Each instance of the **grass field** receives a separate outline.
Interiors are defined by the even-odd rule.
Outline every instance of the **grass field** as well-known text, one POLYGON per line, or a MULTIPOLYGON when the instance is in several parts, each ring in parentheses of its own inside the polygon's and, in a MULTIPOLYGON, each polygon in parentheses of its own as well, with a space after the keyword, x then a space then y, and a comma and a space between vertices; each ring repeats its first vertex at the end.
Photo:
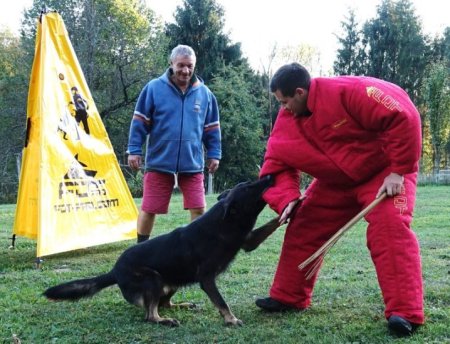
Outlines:
MULTIPOLYGON (((241 252, 228 270, 218 279, 218 286, 236 316, 244 322, 244 326, 236 328, 225 327, 221 316, 197 285, 181 289, 174 297, 174 301, 192 301, 198 305, 194 310, 163 310, 161 314, 176 318, 181 322, 181 327, 173 328, 144 323, 144 311, 127 303, 116 286, 104 290, 92 298, 73 303, 68 302, 52 303, 41 297, 42 291, 52 285, 73 279, 92 276, 108 271, 122 251, 135 242, 129 241, 106 245, 45 257, 41 269, 35 269, 35 242, 19 236, 14 250, 9 249, 15 205, 0 205, 0 343, 12 343, 14 334, 25 344, 64 343, 306 343, 450 343, 450 187, 419 187, 414 224, 414 228, 421 242, 427 324, 409 339, 395 339, 388 334, 383 313, 383 305, 374 270, 365 242, 365 226, 363 222, 352 228, 328 254, 316 285, 313 305, 309 310, 299 313, 265 314, 254 305, 255 298, 267 295, 278 259, 285 228, 280 229, 256 250, 251 253, 241 252)), ((163 233, 188 222, 188 214, 181 209, 180 195, 174 195, 169 216, 158 217, 154 235, 163 233)), ((265 209, 257 222, 266 222, 275 215, 271 210, 265 209)), ((208 197, 209 205, 215 203, 215 197, 208 197)))

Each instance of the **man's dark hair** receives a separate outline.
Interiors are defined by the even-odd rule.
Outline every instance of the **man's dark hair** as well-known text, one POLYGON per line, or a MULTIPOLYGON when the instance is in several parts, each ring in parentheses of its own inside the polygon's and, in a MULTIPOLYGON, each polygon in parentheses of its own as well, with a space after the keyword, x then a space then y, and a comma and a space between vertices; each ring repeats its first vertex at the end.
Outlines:
POLYGON ((289 97, 293 97, 297 88, 301 88, 309 90, 311 79, 310 75, 306 68, 299 64, 300 63, 293 63, 287 64, 279 68, 273 76, 270 83, 270 88, 271 92, 276 92, 278 89, 282 94, 284 96, 289 97))

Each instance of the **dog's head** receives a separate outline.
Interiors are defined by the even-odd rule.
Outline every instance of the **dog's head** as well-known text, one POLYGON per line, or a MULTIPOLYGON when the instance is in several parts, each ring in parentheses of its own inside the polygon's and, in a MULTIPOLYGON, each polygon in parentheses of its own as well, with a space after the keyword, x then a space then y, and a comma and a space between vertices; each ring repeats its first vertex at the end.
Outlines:
POLYGON ((257 216, 263 209, 266 204, 262 197, 264 191, 272 185, 273 185, 273 177, 269 175, 253 182, 245 182, 237 184, 236 186, 229 190, 224 191, 218 198, 219 200, 223 202, 225 210, 224 217, 236 215, 252 215, 257 216))

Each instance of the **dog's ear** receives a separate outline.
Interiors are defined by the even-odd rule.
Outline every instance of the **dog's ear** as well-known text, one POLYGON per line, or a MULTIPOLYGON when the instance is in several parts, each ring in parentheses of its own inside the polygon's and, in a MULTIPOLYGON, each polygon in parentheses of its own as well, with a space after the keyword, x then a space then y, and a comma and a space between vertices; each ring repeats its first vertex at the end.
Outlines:
POLYGON ((230 189, 228 189, 224 191, 217 197, 217 200, 221 200, 225 198, 226 198, 230 191, 230 189))
POLYGON ((223 219, 224 219, 235 212, 235 210, 233 205, 234 201, 230 199, 226 199, 229 194, 231 190, 232 189, 227 189, 220 194, 217 199, 222 202, 224 212, 223 215, 223 219))
POLYGON ((236 213, 236 209, 235 205, 233 201, 228 200, 223 203, 224 211, 223 215, 223 219, 227 218, 228 216, 233 215, 236 213))

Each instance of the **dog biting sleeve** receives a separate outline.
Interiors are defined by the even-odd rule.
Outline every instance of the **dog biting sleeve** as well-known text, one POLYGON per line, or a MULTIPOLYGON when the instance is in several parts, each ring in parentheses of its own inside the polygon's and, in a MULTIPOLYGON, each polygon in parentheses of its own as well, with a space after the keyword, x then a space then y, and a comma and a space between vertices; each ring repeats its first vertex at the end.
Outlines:
POLYGON ((271 174, 275 177, 274 185, 265 192, 263 196, 264 199, 273 210, 280 214, 290 202, 297 199, 301 196, 300 189, 300 171, 290 168, 275 160, 268 158, 265 162, 261 171, 260 176, 271 174))

